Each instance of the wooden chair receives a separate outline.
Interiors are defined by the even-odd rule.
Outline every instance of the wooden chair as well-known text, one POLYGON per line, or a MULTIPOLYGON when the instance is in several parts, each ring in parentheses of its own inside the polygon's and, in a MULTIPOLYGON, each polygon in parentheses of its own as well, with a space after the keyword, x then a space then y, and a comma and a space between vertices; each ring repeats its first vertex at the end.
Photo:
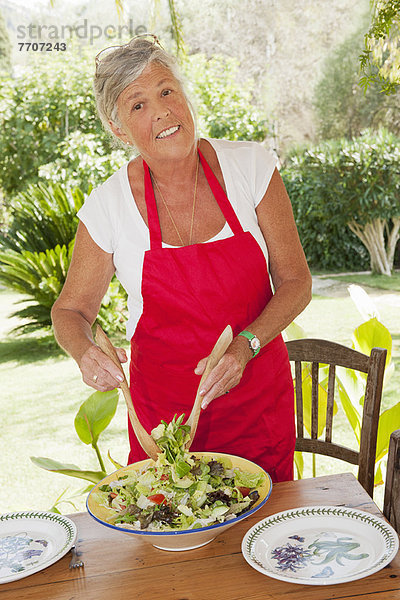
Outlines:
POLYGON ((397 532, 400 534, 400 430, 396 430, 391 435, 389 445, 384 500, 383 513, 388 520, 397 532))
POLYGON ((295 367, 296 409, 296 421, 297 433, 295 449, 298 451, 316 453, 341 459, 352 464, 358 465, 358 480, 372 498, 374 486, 374 475, 377 435, 383 380, 387 350, 380 348, 373 348, 370 357, 340 344, 320 339, 301 339, 286 342, 290 361, 294 361, 295 367), (333 415, 335 387, 335 370, 337 365, 367 373, 359 452, 332 442, 333 415), (329 365, 325 435, 324 439, 318 439, 318 410, 319 394, 318 377, 320 364, 329 365), (302 380, 302 362, 311 363, 312 392, 311 407, 311 437, 305 437, 304 430, 302 380))

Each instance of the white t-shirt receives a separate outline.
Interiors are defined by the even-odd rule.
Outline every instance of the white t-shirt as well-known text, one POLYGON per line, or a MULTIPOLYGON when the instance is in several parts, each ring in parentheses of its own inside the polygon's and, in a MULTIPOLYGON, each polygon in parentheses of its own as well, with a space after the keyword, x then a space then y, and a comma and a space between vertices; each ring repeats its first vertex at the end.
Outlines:
MULTIPOLYGON (((78 213, 78 217, 84 224, 95 243, 107 253, 112 253, 117 277, 128 294, 128 305, 129 317, 126 330, 127 340, 131 339, 143 310, 143 302, 141 292, 142 273, 144 254, 150 247, 149 230, 142 218, 133 197, 128 178, 128 163, 126 163, 100 186, 93 190, 78 213)), ((214 147, 223 176, 228 198, 245 232, 250 231, 260 246, 268 261, 268 251, 261 231, 258 225, 255 209, 264 196, 275 168, 277 160, 274 155, 255 142, 222 140, 205 138, 214 147)), ((207 242, 227 238, 233 234, 226 222, 221 231, 207 242)), ((163 243, 163 247, 172 247, 167 244, 163 243)))

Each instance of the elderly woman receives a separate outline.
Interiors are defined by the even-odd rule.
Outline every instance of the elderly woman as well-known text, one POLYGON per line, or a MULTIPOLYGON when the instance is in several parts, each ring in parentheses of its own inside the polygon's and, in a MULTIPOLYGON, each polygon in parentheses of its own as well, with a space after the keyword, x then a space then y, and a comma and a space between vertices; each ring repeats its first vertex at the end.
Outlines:
MULTIPOLYGON (((139 36, 123 46, 110 48, 96 58, 95 92, 100 118, 116 137, 137 150, 139 154, 92 192, 78 214, 80 220, 73 256, 65 286, 52 311, 55 334, 60 345, 77 361, 85 383, 102 392, 118 387, 123 375, 93 341, 91 328, 114 272, 128 293, 127 337, 131 343, 130 390, 138 417, 148 432, 162 420, 170 421, 175 413, 189 415, 209 352, 225 326, 231 324, 235 337, 222 358, 204 382, 202 412, 192 450, 224 451, 253 460, 268 471, 274 481, 293 478, 294 424, 293 388, 287 352, 280 333, 310 301, 311 278, 295 226, 291 206, 273 156, 257 143, 198 138, 192 111, 173 58, 164 51, 155 37, 139 36)), ((129 463, 146 457, 128 423, 131 449, 129 463)), ((127 361, 124 351, 117 349, 120 361, 127 361)))

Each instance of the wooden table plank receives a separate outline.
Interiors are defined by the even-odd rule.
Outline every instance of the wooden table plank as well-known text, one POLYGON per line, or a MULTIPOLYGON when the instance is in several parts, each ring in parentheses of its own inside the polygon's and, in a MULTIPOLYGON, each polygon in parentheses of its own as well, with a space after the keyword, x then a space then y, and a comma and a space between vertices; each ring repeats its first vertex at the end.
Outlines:
POLYGON ((276 484, 266 505, 255 514, 218 536, 213 542, 199 549, 182 552, 169 552, 156 549, 141 539, 100 525, 84 513, 71 515, 78 528, 78 547, 83 551, 84 569, 69 571, 68 566, 70 557, 66 556, 49 568, 21 580, 0 586, 0 600, 119 600, 124 598, 146 600, 276 600, 284 598, 291 600, 330 600, 334 599, 371 600, 400 600, 400 554, 388 567, 367 578, 345 584, 326 586, 303 586, 279 581, 263 575, 248 565, 241 554, 241 540, 248 529, 263 518, 274 513, 302 506, 321 505, 345 505, 381 515, 379 510, 351 473, 298 481, 276 484))

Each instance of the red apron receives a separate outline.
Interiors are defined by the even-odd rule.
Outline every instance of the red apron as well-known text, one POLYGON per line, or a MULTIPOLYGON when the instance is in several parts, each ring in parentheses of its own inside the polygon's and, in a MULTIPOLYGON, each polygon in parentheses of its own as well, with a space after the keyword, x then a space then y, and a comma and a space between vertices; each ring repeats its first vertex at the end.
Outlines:
MULTIPOLYGON (((131 341, 130 387, 135 409, 139 419, 148 432, 163 420, 169 422, 175 414, 189 416, 200 380, 194 371, 199 360, 209 354, 218 337, 229 322, 235 336, 259 316, 272 295, 265 257, 259 245, 250 232, 244 231, 221 186, 199 150, 201 163, 212 192, 233 233, 231 237, 217 241, 163 249, 158 213, 148 166, 144 161, 145 196, 150 236, 150 250, 145 252, 142 279, 143 312, 131 341)), ((226 452, 252 460, 268 471, 274 481, 293 480, 293 456, 295 439, 293 386, 287 351, 282 338, 279 334, 247 364, 240 383, 227 394, 214 400, 201 414, 191 450, 226 452)), ((128 423, 130 446, 129 463, 147 458, 128 423)))

